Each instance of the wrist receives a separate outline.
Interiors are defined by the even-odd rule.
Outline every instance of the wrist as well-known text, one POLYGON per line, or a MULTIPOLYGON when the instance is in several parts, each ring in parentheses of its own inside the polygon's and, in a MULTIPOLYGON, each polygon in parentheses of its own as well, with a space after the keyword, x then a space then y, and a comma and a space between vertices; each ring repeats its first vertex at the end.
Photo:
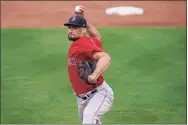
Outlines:
POLYGON ((93 72, 92 76, 93 76, 94 79, 98 79, 99 75, 97 72, 93 72))

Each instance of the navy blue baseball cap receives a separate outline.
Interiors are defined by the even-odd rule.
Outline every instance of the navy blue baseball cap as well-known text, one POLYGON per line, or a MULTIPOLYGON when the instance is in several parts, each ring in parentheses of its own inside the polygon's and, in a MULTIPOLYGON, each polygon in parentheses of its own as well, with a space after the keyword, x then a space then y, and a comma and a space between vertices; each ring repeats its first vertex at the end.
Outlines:
POLYGON ((82 16, 73 16, 69 18, 68 22, 63 25, 66 26, 74 26, 86 28, 87 27, 87 23, 86 19, 82 16))

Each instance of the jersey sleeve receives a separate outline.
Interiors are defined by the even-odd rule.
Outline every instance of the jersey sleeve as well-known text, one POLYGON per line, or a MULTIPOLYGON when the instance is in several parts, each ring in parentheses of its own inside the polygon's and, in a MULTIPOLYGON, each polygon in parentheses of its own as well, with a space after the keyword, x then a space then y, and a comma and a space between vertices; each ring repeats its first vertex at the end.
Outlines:
POLYGON ((92 57, 92 53, 96 51, 97 52, 103 52, 103 49, 99 47, 94 43, 96 42, 92 42, 85 44, 81 46, 78 48, 78 52, 85 55, 90 58, 92 57))
POLYGON ((91 41, 92 39, 98 47, 101 48, 102 48, 101 38, 100 40, 100 38, 96 36, 97 37, 91 37, 91 41))

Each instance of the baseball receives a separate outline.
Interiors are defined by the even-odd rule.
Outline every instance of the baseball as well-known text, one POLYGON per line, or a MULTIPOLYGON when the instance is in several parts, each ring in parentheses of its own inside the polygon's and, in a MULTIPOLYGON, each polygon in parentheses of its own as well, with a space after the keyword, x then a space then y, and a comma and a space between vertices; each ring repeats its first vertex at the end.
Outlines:
POLYGON ((78 6, 75 7, 75 12, 80 13, 82 11, 79 9, 82 9, 78 6))

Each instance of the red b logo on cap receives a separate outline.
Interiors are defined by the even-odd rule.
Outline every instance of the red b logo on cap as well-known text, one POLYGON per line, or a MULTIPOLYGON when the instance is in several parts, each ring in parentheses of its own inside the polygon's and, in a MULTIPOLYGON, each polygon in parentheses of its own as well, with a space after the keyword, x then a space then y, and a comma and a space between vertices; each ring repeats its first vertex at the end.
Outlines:
POLYGON ((74 16, 71 20, 71 21, 75 21, 76 20, 76 16, 74 16))

